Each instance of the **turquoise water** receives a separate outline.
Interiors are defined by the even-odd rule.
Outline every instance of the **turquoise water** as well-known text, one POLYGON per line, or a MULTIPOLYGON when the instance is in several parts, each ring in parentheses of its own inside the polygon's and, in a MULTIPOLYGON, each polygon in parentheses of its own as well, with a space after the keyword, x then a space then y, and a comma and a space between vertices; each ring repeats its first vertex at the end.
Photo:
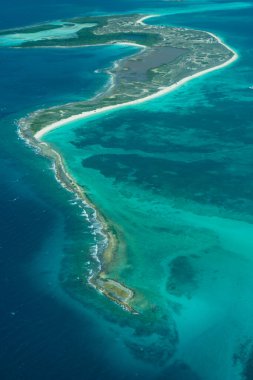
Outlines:
MULTIPOLYGON (((87 190, 90 197, 102 212, 120 228, 126 245, 125 255, 111 270, 112 275, 136 290, 139 310, 149 314, 153 311, 154 319, 158 318, 159 326, 154 322, 150 331, 143 337, 129 344, 130 349, 138 358, 166 366, 168 361, 186 363, 186 380, 192 371, 202 379, 240 379, 246 359, 242 357, 242 347, 250 351, 250 338, 253 328, 251 295, 253 286, 252 271, 253 264, 252 185, 252 92, 249 88, 252 78, 252 51, 249 40, 252 20, 247 11, 231 9, 230 13, 226 10, 227 28, 219 21, 226 13, 210 11, 207 24, 205 14, 192 13, 191 24, 181 15, 173 18, 165 17, 156 22, 178 25, 187 25, 217 32, 241 54, 240 60, 230 67, 194 81, 158 100, 69 125, 50 133, 44 140, 51 142, 62 154, 70 171, 87 190), (240 21, 245 11, 243 27, 240 21), (145 348, 138 353, 141 344, 145 348), (236 22, 240 27, 235 29, 236 22)), ((129 320, 130 327, 137 323, 129 320)))
POLYGON ((8 34, 1 36, 0 41, 0 46, 19 46, 25 42, 52 39, 58 39, 75 38, 77 37, 77 33, 80 29, 92 27, 97 24, 73 24, 71 25, 58 22, 52 25, 58 25, 59 23, 59 28, 51 29, 43 31, 32 33, 20 33, 8 34))
MULTIPOLYGON (((253 70, 251 37, 253 12, 248 3, 224 2, 157 3, 147 2, 129 2, 117 6, 128 10, 147 9, 174 14, 148 21, 163 24, 183 25, 215 32, 239 52, 240 59, 229 67, 194 80, 166 96, 141 105, 80 121, 55 130, 45 137, 63 156, 67 166, 80 185, 84 186, 93 202, 118 227, 125 245, 125 252, 111 269, 112 275, 136 290, 138 308, 143 313, 138 317, 130 315, 85 285, 89 270, 96 265, 91 256, 94 239, 90 228, 74 199, 56 184, 46 162, 23 147, 19 153, 28 178, 33 178, 33 189, 44 196, 44 203, 36 204, 39 221, 32 226, 32 209, 23 227, 23 236, 26 236, 26 223, 33 232, 33 246, 26 265, 30 283, 23 292, 29 294, 30 288, 38 289, 36 295, 27 296, 25 306, 32 299, 30 311, 35 326, 34 330, 25 329, 23 336, 20 332, 25 324, 24 318, 15 326, 16 338, 9 334, 10 346, 17 347, 25 364, 21 372, 21 378, 33 378, 38 374, 36 364, 46 362, 49 369, 55 351, 59 367, 55 363, 52 370, 43 370, 41 378, 125 379, 216 380, 252 379, 253 321, 252 289, 253 249, 252 156, 252 100, 253 70), (35 236, 45 230, 44 245, 38 244, 35 236), (21 341, 30 343, 32 350, 22 346, 21 341), (52 317, 47 316, 46 310, 52 310, 52 317)), ((92 95, 105 85, 105 76, 96 77, 93 72, 96 68, 108 66, 117 56, 118 47, 102 50, 76 50, 74 59, 68 73, 68 84, 46 81, 45 91, 32 98, 23 99, 24 104, 15 113, 15 117, 30 110, 54 104, 65 99, 69 101, 92 95), (85 71, 76 70, 82 60, 85 71)), ((36 53, 38 62, 46 53, 47 61, 51 63, 52 78, 68 55, 62 57, 43 49, 38 53, 29 50, 23 53, 6 50, 6 61, 15 59, 18 54, 29 54, 21 67, 28 71, 28 63, 36 53)), ((36 93, 36 71, 29 87, 24 93, 36 93)), ((16 311, 13 294, 6 292, 9 296, 8 312, 16 311)), ((18 370, 12 369, 7 378, 17 378, 18 370)), ((6 106, 9 113, 18 98, 14 103, 13 97, 6 106)), ((22 368, 22 359, 14 361, 16 368, 22 368)), ((20 214, 29 209, 26 201, 20 214)), ((25 78, 20 83, 20 95, 25 82, 25 78)), ((30 63, 31 74, 36 65, 30 63)), ((26 252, 27 243, 20 251, 26 252)), ((104 11, 103 5, 96 8, 104 11)))

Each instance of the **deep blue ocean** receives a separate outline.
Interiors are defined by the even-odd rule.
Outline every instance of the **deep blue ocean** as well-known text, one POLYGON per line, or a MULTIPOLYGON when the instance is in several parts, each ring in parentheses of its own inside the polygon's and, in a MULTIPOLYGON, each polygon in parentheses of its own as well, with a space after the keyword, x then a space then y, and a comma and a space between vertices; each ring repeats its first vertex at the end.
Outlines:
MULTIPOLYGON (((131 335, 142 336, 141 330, 132 332, 131 327, 116 320, 118 316, 110 318, 95 307, 97 294, 91 296, 92 300, 84 306, 72 297, 62 285, 64 276, 62 269, 66 263, 66 253, 74 243, 89 247, 92 243, 89 229, 77 207, 73 207, 72 196, 63 190, 55 180, 51 165, 47 160, 37 155, 18 138, 16 121, 34 110, 91 97, 106 85, 107 77, 103 70, 111 66, 113 61, 132 52, 130 47, 107 46, 82 49, 0 49, 0 216, 0 379, 7 380, 59 379, 106 380, 134 379, 167 380, 237 380, 232 369, 217 371, 211 364, 212 352, 207 350, 200 358, 201 364, 190 355, 186 365, 181 359, 189 354, 184 352, 180 358, 161 366, 159 356, 143 359, 138 353, 141 348, 128 343, 131 335)), ((202 166, 198 167, 193 175, 179 165, 177 169, 180 178, 187 176, 193 188, 183 189, 180 180, 174 182, 170 195, 162 181, 158 184, 168 197, 177 193, 182 199, 195 190, 197 195, 192 201, 205 203, 202 194, 208 194, 208 202, 231 211, 232 219, 237 220, 239 214, 243 215, 242 219, 252 224, 252 165, 253 91, 248 88, 253 85, 253 61, 252 57, 253 13, 253 2, 219 1, 143 1, 123 0, 117 1, 82 0, 29 1, 1 0, 0 28, 4 29, 87 14, 139 12, 165 14, 155 23, 187 26, 215 32, 238 51, 241 59, 223 75, 214 74, 213 81, 204 77, 180 90, 177 95, 153 104, 164 116, 164 126, 168 117, 181 128, 187 127, 184 143, 192 142, 195 148, 201 145, 200 140, 207 137, 209 143, 195 154, 212 151, 213 145, 227 160, 229 148, 233 153, 230 170, 237 172, 230 183, 230 177, 215 177, 215 182, 222 183, 223 199, 217 194, 215 184, 209 194, 196 174, 198 170, 206 173, 202 166), (212 113, 216 110, 218 116, 211 122, 212 113), (211 129, 215 130, 215 138, 209 134, 211 129), (195 133, 203 127, 200 137, 195 133), (186 107, 183 111, 180 96, 186 107), (226 124, 226 130, 218 129, 226 124), (200 116, 195 112, 200 107, 200 116)), ((243 366, 240 379, 253 380, 253 359, 250 355, 253 335, 249 328, 244 331, 243 341, 235 359, 243 366)), ((104 135, 94 134, 87 137, 95 146, 95 140, 105 148, 127 149, 119 141, 111 141, 110 131, 122 126, 118 120, 100 125, 104 135)), ((126 118, 128 124, 138 123, 151 137, 156 116, 151 119, 145 106, 129 116, 124 112, 119 118, 126 118)), ((98 162, 100 158, 87 160, 86 167, 98 170, 107 178, 112 178, 115 167, 98 162)), ((241 319, 250 325, 252 307, 240 308, 246 314, 241 319)), ((230 332, 217 326, 219 337, 224 333, 224 342, 229 340, 230 332)), ((244 297, 232 287, 227 298, 244 297)), ((121 161, 122 167, 135 166, 134 153, 129 162, 121 161)), ((149 172, 143 176, 143 187, 156 186, 149 183, 149 172)), ((239 317, 228 324, 237 331, 239 317)), ((207 342, 217 348, 206 328, 207 342)), ((229 303, 230 316, 237 309, 236 301, 233 308, 229 303)), ((209 163, 208 173, 215 173, 216 168, 209 163)), ((215 364, 224 362, 222 348, 218 360, 215 364)), ((153 134, 165 136, 163 129, 153 134)), ((242 305, 252 305, 250 297, 242 305)), ((141 148, 143 141, 134 141, 141 148)), ((110 302, 102 301, 106 309, 110 302)), ((89 143, 84 139, 82 149, 89 143)), ((227 326, 223 320, 220 326, 227 326)), ((212 274, 215 279, 215 269, 212 274)))

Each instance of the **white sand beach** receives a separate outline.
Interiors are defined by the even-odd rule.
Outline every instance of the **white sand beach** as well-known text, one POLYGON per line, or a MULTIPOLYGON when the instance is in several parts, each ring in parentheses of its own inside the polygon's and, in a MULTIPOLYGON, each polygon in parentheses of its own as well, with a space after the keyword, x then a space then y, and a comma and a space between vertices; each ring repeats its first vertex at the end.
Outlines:
MULTIPOLYGON (((90 111, 83 112, 79 114, 60 120, 49 125, 38 131, 34 136, 38 140, 48 133, 71 122, 83 119, 93 115, 98 114, 109 111, 118 109, 129 106, 137 105, 147 101, 155 99, 159 97, 167 94, 186 83, 193 79, 214 71, 218 70, 227 66, 234 62, 238 58, 238 54, 234 50, 228 46, 217 36, 210 32, 205 32, 214 38, 221 44, 233 53, 233 56, 227 61, 223 63, 196 73, 190 76, 184 78, 168 87, 164 87, 155 93, 135 100, 124 103, 122 103, 95 109, 90 111)), ((151 17, 155 17, 155 15, 151 15, 140 18, 137 22, 142 24, 144 20, 151 17)), ((139 47, 143 45, 139 45, 132 43, 124 43, 122 44, 133 45, 139 47)))

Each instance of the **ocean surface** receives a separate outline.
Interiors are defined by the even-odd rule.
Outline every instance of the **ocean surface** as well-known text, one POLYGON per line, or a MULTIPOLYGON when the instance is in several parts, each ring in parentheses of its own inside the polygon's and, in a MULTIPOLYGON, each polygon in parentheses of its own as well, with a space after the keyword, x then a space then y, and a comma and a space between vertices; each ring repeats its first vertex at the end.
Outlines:
POLYGON ((18 138, 16 121, 34 110, 91 97, 105 89, 109 80, 105 70, 117 59, 133 53, 134 47, 118 46, 92 47, 80 49, 0 49, 0 171, 1 175, 0 270, 0 378, 11 380, 55 379, 112 380, 131 379, 164 380, 253 380, 253 181, 253 89, 253 44, 253 1, 144 1, 122 0, 118 2, 63 0, 41 2, 1 0, 0 28, 8 28, 88 14, 137 12, 159 14, 163 17, 149 19, 149 23, 182 26, 214 32, 239 53, 239 60, 227 67, 194 80, 163 97, 137 106, 69 124, 48 134, 43 140, 51 143, 62 155, 68 168, 79 184, 84 186, 93 202, 119 229, 126 248, 125 257, 119 257, 111 271, 114 277, 135 290, 142 314, 137 317, 125 312, 87 285, 87 277, 96 263, 92 257, 95 244, 93 226, 84 217, 79 203, 56 182, 51 163, 36 154, 18 138))

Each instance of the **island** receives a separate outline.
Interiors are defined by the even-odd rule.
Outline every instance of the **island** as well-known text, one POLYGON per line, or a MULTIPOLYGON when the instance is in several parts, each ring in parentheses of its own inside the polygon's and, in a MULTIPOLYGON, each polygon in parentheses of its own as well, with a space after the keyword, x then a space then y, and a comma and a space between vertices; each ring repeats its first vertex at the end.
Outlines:
POLYGON ((104 92, 89 100, 70 103, 36 111, 18 121, 18 134, 34 149, 54 162, 55 176, 60 183, 95 211, 96 217, 101 226, 106 242, 103 252, 97 256, 98 266, 96 273, 92 273, 88 280, 90 285, 126 310, 132 313, 139 313, 134 290, 117 280, 110 277, 110 266, 113 262, 120 248, 120 234, 116 226, 103 215, 96 207, 86 193, 84 188, 78 184, 68 171, 60 154, 42 139, 45 134, 74 120, 80 120, 92 115, 126 107, 150 100, 163 95, 192 79, 226 66, 236 60, 237 56, 236 52, 226 45, 216 36, 209 32, 176 27, 158 26, 144 23, 155 15, 123 15, 82 17, 20 29, 1 31, 0 36, 7 46, 20 48, 59 47, 67 48, 111 44, 122 44, 133 45, 138 48, 138 52, 114 63, 113 67, 108 70, 111 80, 104 92))

